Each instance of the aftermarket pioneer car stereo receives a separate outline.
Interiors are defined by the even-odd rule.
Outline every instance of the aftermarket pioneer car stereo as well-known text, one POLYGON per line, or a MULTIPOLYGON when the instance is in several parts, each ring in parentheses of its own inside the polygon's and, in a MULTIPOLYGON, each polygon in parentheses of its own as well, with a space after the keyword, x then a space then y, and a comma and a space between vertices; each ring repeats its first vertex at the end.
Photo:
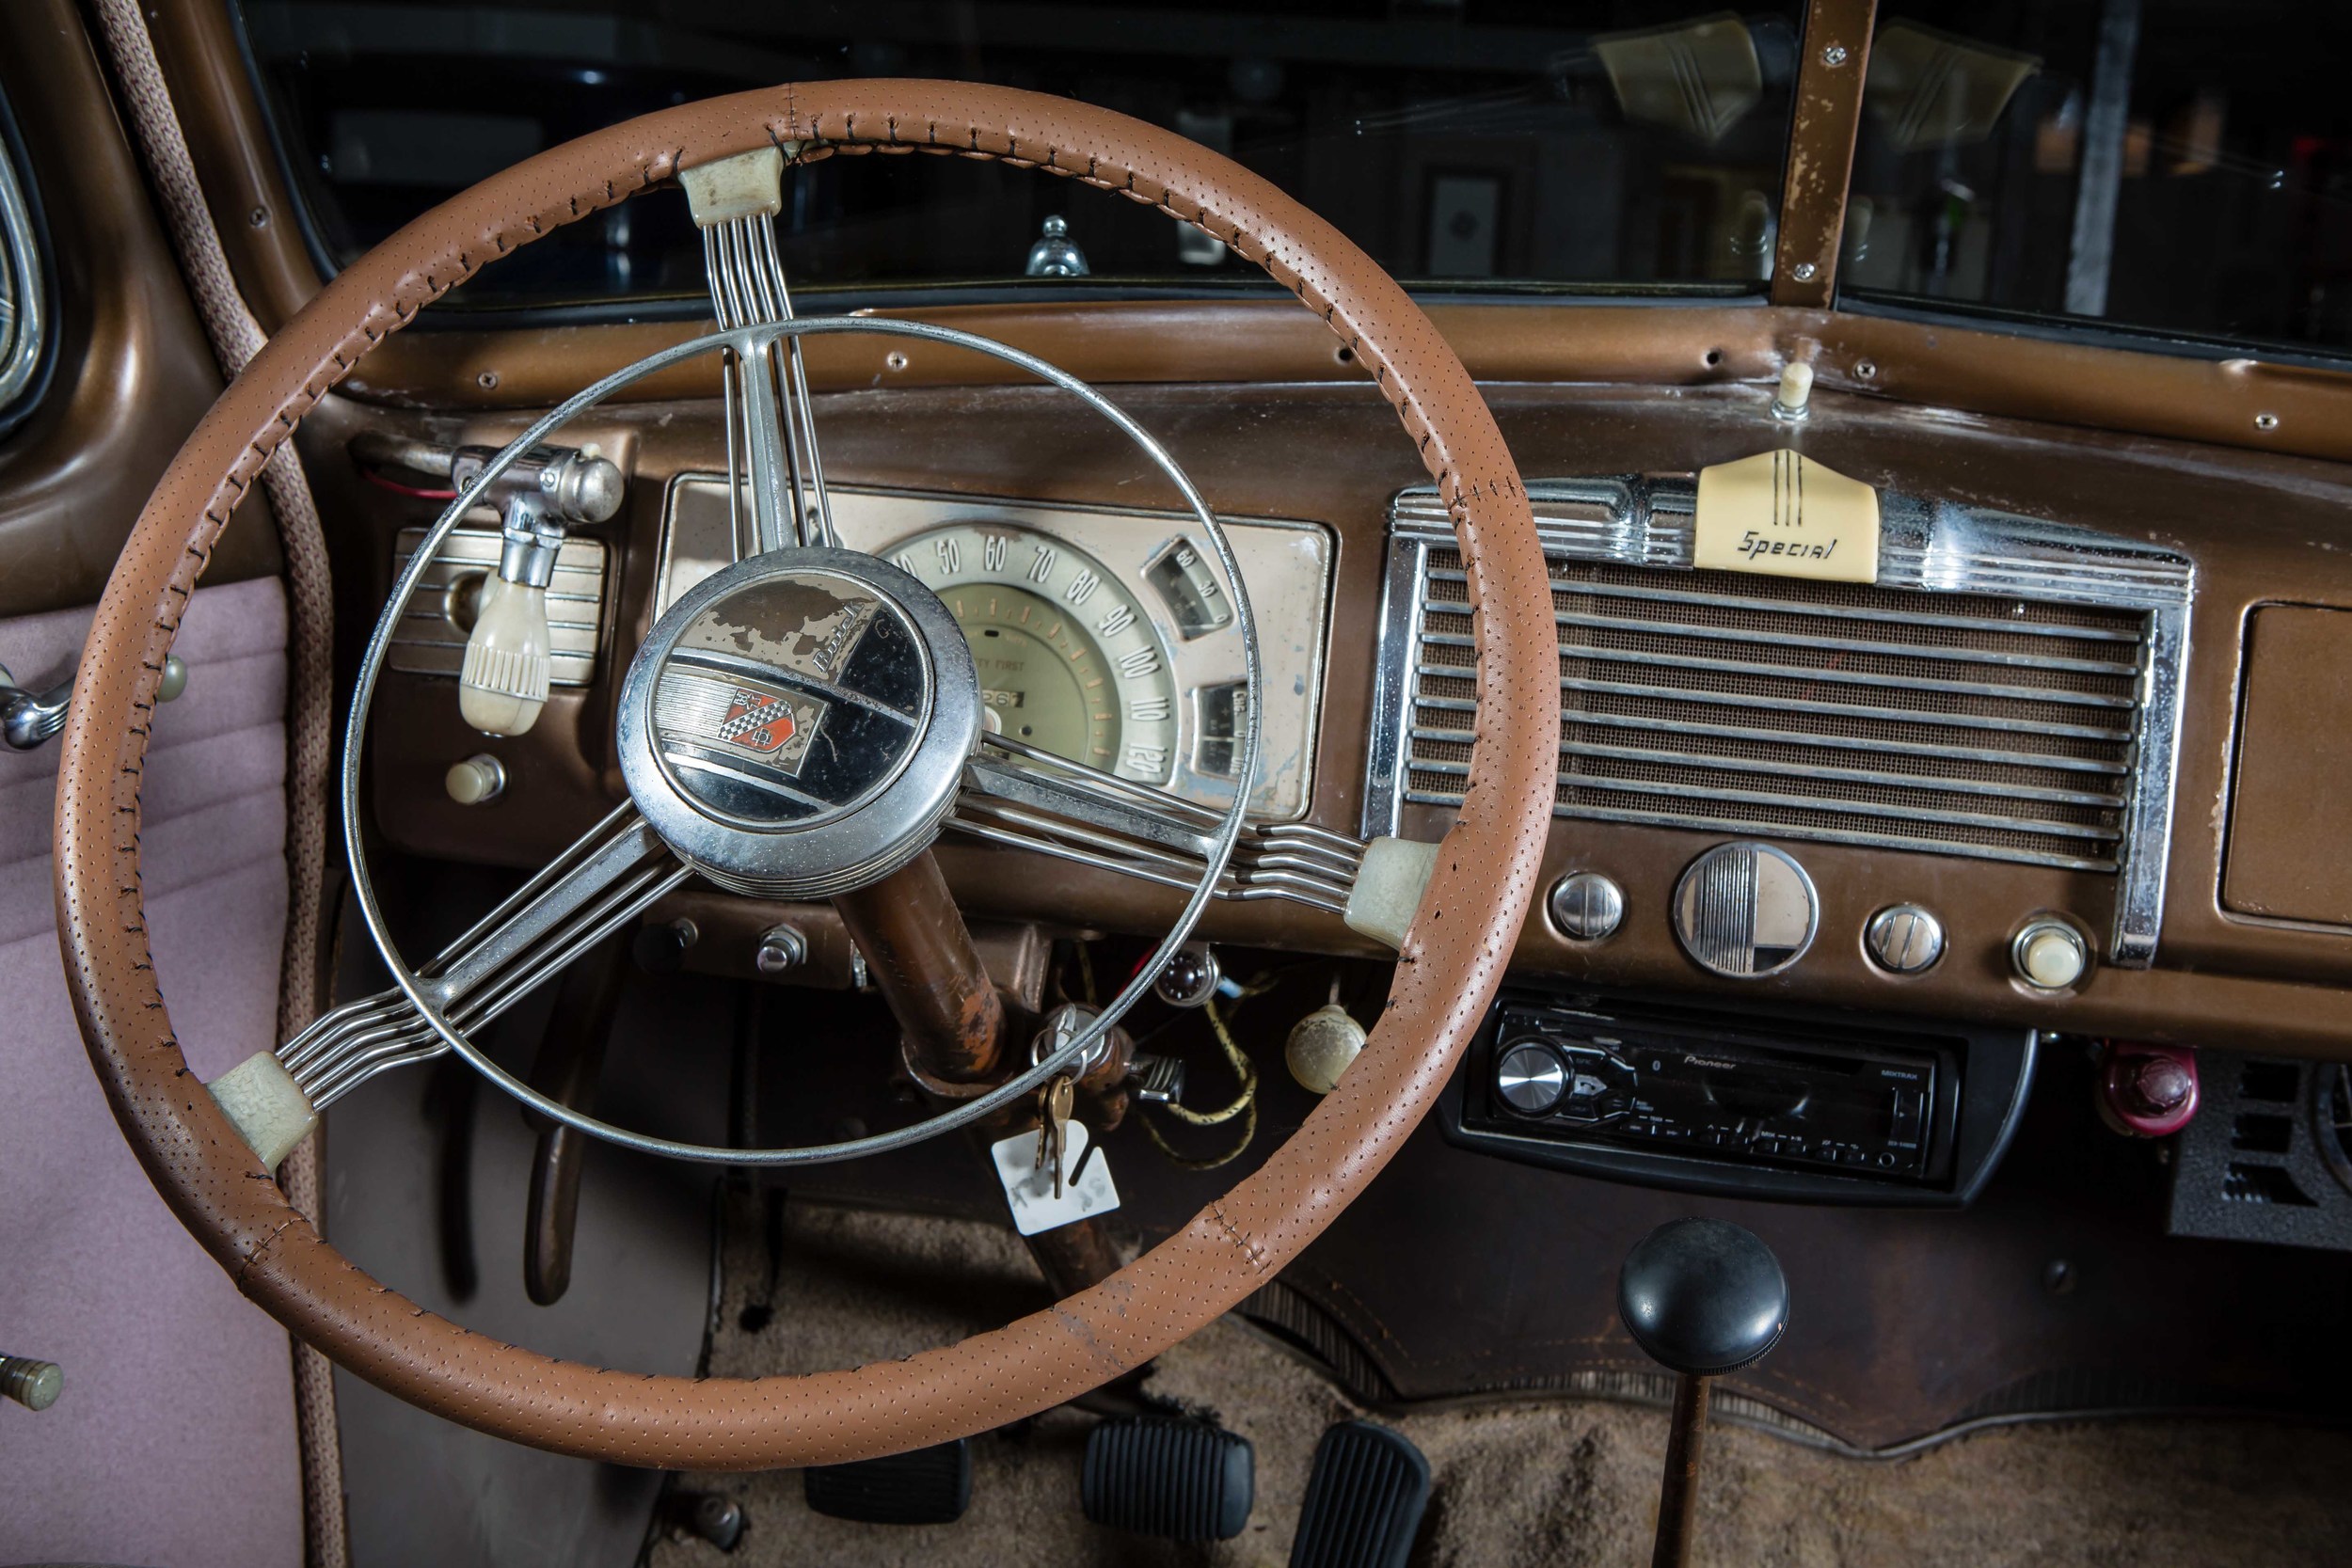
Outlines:
POLYGON ((1733 1196, 1880 1205, 1961 1205, 1972 1199, 2005 1148, 2023 1107, 2037 1043, 2033 1032, 1951 1027, 1850 1015, 1740 1009, 1735 1013, 1583 993, 1511 989, 1499 1001, 1442 1101, 1442 1127, 1453 1143, 1518 1160, 1620 1180, 1733 1196))

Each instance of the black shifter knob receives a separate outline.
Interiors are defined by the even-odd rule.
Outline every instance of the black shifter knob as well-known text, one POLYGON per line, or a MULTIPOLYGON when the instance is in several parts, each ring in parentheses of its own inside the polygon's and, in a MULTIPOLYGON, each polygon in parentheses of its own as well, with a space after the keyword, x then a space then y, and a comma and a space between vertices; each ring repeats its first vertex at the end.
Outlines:
POLYGON ((1677 1375, 1652 1568, 1684 1568, 1688 1561, 1710 1379, 1754 1362, 1772 1350, 1786 1330, 1789 1306, 1787 1281, 1776 1257, 1761 1240, 1737 1224, 1690 1217, 1657 1227, 1631 1251, 1620 1271, 1619 1311, 1629 1332, 1646 1353, 1677 1375))
POLYGON ((1753 1363, 1772 1350, 1786 1330, 1789 1302, 1787 1280, 1775 1255, 1760 1239, 1740 1226, 1717 1219, 1687 1218, 1659 1227, 1629 1254, 1620 1275, 1619 1311, 1628 1330, 1647 1354, 1675 1372, 1711 1377, 1753 1363))

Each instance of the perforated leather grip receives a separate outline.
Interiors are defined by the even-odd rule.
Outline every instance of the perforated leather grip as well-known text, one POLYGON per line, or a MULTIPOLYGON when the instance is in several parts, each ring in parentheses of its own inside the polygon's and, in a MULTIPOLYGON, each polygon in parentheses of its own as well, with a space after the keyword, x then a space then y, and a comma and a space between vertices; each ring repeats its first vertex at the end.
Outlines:
POLYGON ((341 1365, 420 1406, 502 1437, 615 1462, 678 1468, 754 1468, 839 1462, 936 1443, 996 1426, 1074 1397, 1184 1338, 1272 1276, 1377 1173, 1426 1111, 1493 994, 1532 896, 1550 809, 1557 744, 1556 659, 1548 578, 1519 480, 1498 429, 1458 358, 1401 289, 1336 230, 1264 181, 1175 134, 1070 101, 992 87, 868 79, 760 90, 668 110, 552 149, 433 210, 345 270, 251 361, 179 453, 121 555, 94 624, 61 758, 56 868, 65 964, 92 1060, 125 1132, 167 1202, 253 1299, 341 1365), (181 614, 222 525, 297 420, 383 337, 494 259, 705 161, 788 142, 805 158, 858 153, 922 153, 999 159, 1109 188, 1203 229, 1291 289, 1332 328, 1391 402, 1454 519, 1479 629, 1478 726, 1466 799, 1402 950, 1391 1000, 1361 1057, 1293 1138, 1227 1196, 1107 1282, 1007 1327, 905 1360, 803 1377, 738 1381, 656 1377, 554 1361, 437 1319, 349 1264, 297 1214, 182 1059, 150 960, 139 889, 139 788, 149 714, 181 614))

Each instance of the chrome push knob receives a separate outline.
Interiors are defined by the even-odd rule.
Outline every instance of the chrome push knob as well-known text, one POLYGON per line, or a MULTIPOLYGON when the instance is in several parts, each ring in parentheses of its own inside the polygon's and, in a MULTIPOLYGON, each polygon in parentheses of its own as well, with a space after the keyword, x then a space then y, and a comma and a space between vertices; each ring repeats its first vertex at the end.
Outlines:
POLYGON ((1554 927, 1572 941, 1597 942, 1611 937, 1620 927, 1626 907, 1622 887, 1607 876, 1597 871, 1583 870, 1569 873, 1554 884, 1547 899, 1547 909, 1554 927))
POLYGON ((1946 938, 1941 922, 1932 912, 1918 905, 1906 903, 1888 907, 1874 913, 1865 928, 1865 942, 1869 955, 1879 966, 1894 974, 1919 974, 1933 966, 1943 955, 1946 938))

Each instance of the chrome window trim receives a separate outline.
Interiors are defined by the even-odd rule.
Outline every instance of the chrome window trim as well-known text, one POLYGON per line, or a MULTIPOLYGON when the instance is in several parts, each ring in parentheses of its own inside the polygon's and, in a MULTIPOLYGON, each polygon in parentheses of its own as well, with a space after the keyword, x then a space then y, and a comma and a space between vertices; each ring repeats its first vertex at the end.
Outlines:
MULTIPOLYGON (((2081 527, 1883 491, 1879 588, 1981 595, 2144 611, 2148 621, 2137 710, 2137 760, 2119 837, 2115 913, 2106 962, 2128 969, 2152 964, 2161 927, 2186 675, 2189 613, 2195 588, 2195 563, 2179 552, 2081 527)), ((1365 837, 1397 832, 1406 794, 1404 779, 1432 548, 1454 546, 1452 523, 1433 485, 1405 488, 1392 498, 1361 830, 1365 837)), ((1547 557, 1666 571, 1691 570, 1695 491, 1692 478, 1617 477, 1533 480, 1526 485, 1547 557)), ((1917 851, 2106 871, 2106 863, 2019 854, 1920 840, 1917 851)), ((1581 808, 1573 817, 1688 829, 1736 826, 1674 814, 1581 808)), ((1841 842, 1834 832, 1793 835, 1815 842, 1841 842)))
POLYGON ((49 327, 43 264, 31 214, 15 165, 13 148, 0 138, 0 413, 5 413, 30 387, 40 367, 49 327))

